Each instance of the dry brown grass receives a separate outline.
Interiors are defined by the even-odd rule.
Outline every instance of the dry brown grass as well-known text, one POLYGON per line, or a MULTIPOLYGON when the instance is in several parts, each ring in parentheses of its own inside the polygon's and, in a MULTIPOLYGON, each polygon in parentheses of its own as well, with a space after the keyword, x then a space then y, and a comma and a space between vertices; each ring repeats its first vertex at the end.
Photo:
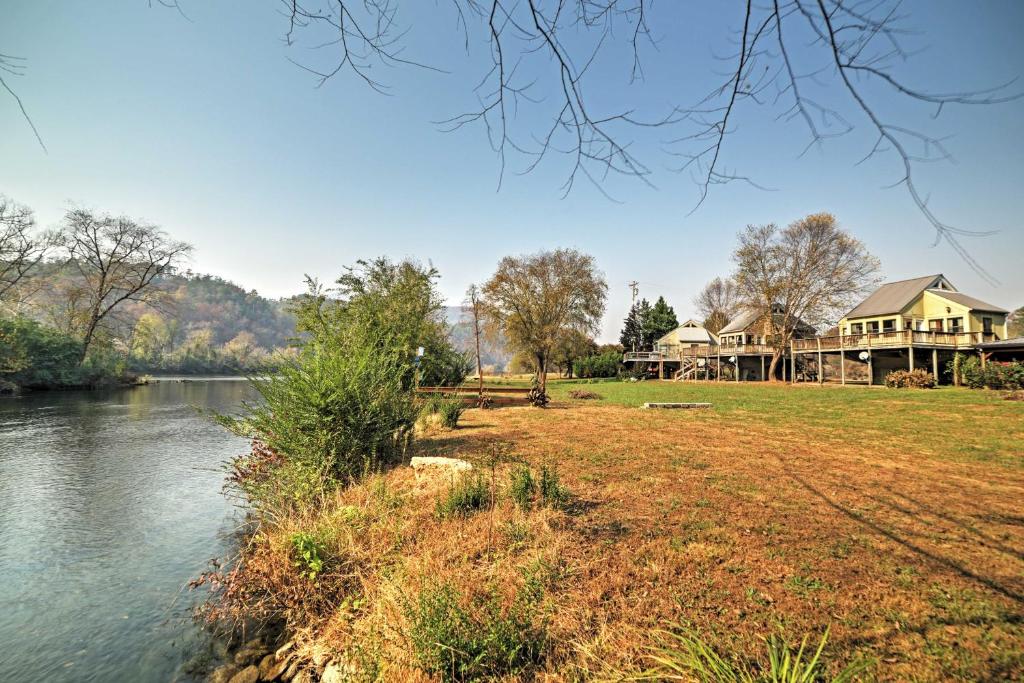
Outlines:
MULTIPOLYGON (((358 585, 359 605, 320 610, 302 623, 315 647, 376 663, 384 680, 423 680, 408 649, 405 603, 425 588, 447 582, 468 599, 494 588, 510 602, 527 567, 545 568, 545 621, 550 638, 545 663, 536 674, 545 681, 612 677, 647 667, 654 629, 686 622, 720 651, 751 659, 764 651, 762 638, 781 629, 793 642, 832 626, 827 653, 836 665, 867 656, 875 661, 871 674, 880 680, 1019 679, 1024 672, 1024 470, 981 461, 954 461, 867 427, 863 421, 811 428, 763 414, 699 414, 577 404, 466 412, 461 430, 427 436, 416 445, 419 452, 468 458, 489 474, 495 452, 504 460, 495 466, 496 489, 505 485, 510 460, 554 464, 574 497, 565 510, 541 508, 522 513, 507 498, 471 518, 439 520, 432 511, 445 482, 416 480, 405 468, 346 491, 312 518, 290 521, 281 533, 317 527, 326 536, 347 586, 358 585), (338 509, 359 509, 358 523, 338 519, 338 509)), ((1021 453, 996 453, 1000 463, 1021 453)))

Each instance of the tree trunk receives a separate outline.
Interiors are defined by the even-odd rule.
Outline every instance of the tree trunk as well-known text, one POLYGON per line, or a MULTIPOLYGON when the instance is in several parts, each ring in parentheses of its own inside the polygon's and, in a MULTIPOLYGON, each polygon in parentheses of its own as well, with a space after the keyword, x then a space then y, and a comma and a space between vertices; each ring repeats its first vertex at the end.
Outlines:
POLYGON ((536 356, 538 372, 538 379, 541 390, 546 392, 546 356, 542 354, 537 354, 536 356))
POLYGON ((779 362, 783 356, 783 352, 777 349, 773 353, 773 355, 769 365, 768 374, 768 381, 773 382, 779 381, 776 376, 776 371, 779 362))
POLYGON ((98 317, 94 314, 90 316, 90 320, 83 338, 82 346, 79 359, 79 367, 85 362, 92 339, 99 321, 98 317))
POLYGON ((483 396, 483 383, 480 344, 480 338, 479 317, 477 311, 477 306, 474 301, 474 326, 476 353, 478 381, 478 398, 482 400, 483 396))

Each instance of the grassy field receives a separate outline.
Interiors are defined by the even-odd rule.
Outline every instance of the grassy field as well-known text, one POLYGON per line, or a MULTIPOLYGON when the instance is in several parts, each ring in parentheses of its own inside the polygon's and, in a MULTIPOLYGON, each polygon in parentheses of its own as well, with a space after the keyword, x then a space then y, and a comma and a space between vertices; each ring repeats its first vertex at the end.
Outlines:
POLYGON ((824 655, 832 672, 853 661, 870 665, 862 680, 1021 680, 1024 664, 1024 402, 1003 400, 999 394, 952 388, 926 391, 804 386, 552 381, 550 409, 467 410, 459 430, 428 432, 415 445, 417 454, 457 456, 474 462, 496 504, 460 516, 440 515, 435 502, 453 498, 446 482, 414 477, 407 467, 348 490, 316 520, 302 520, 302 528, 333 528, 328 555, 353 558, 345 571, 360 576, 359 591, 368 606, 357 614, 328 610, 312 628, 318 647, 368 656, 385 679, 450 679, 428 645, 453 639, 459 629, 501 634, 544 629, 526 661, 505 676, 554 680, 625 680, 648 673, 665 631, 695 634, 723 655, 747 663, 764 662, 765 637, 780 633, 792 644, 831 631, 824 655), (521 463, 556 470, 571 495, 563 505, 522 508, 513 503, 508 476, 521 463), (709 401, 711 410, 639 410, 644 401, 709 401), (519 612, 525 585, 542 598, 527 618, 519 612), (569 400, 572 389, 595 391, 601 400, 569 400), (339 515, 355 519, 359 526, 339 535, 339 515))

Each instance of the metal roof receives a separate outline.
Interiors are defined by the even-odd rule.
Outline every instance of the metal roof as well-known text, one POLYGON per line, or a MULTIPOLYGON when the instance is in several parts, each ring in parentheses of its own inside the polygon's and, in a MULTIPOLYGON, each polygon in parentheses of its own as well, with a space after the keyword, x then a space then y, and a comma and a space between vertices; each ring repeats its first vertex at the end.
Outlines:
POLYGON ((709 331, 699 324, 692 320, 687 320, 673 330, 659 338, 657 341, 659 343, 671 334, 676 333, 679 341, 683 343, 704 343, 713 342, 714 338, 709 331))
POLYGON ((970 309, 985 312, 1008 313, 1009 311, 961 293, 947 290, 935 289, 928 289, 931 293, 959 304, 966 306, 970 309))
MULTIPOLYGON (((940 274, 926 276, 884 284, 843 317, 850 318, 870 317, 893 314, 898 314, 911 303, 925 290, 933 287, 938 281, 946 279, 940 274)), ((942 290, 944 294, 948 291, 942 290)))
POLYGON ((733 318, 719 331, 718 335, 741 332, 744 330, 761 316, 761 313, 755 309, 746 309, 733 318))
POLYGON ((1020 348, 1024 349, 1024 337, 1016 337, 1003 340, 985 342, 975 345, 979 348, 986 350, 995 350, 1011 348, 1020 348))

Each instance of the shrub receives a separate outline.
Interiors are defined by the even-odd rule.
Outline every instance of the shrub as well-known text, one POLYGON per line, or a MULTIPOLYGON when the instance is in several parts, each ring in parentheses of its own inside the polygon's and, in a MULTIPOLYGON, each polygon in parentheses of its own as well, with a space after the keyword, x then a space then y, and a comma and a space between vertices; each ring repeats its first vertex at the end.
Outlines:
POLYGON ((459 397, 455 396, 440 402, 438 412, 441 418, 442 425, 450 429, 455 429, 462 414, 464 409, 463 402, 459 397))
POLYGON ((416 662, 422 670, 445 681, 465 681, 495 678, 520 674, 542 662, 545 653, 546 631, 539 618, 543 588, 537 580, 528 576, 526 584, 516 594, 511 606, 503 610, 499 594, 494 590, 467 600, 450 583, 422 590, 414 603, 406 606, 405 611, 409 626, 407 633, 416 662))
POLYGON ((822 657, 829 633, 827 629, 813 654, 806 650, 807 636, 796 651, 781 637, 773 635, 767 639, 767 661, 750 667, 725 659, 710 646, 695 635, 685 633, 660 632, 663 642, 649 657, 655 662, 655 670, 649 673, 651 678, 689 680, 705 683, 718 683, 722 681, 733 681, 737 683, 803 683, 813 681, 830 681, 834 683, 847 683, 868 669, 868 662, 859 662, 847 666, 831 677, 826 675, 826 664, 822 657))
POLYGON ((885 378, 885 386, 892 388, 934 388, 936 384, 933 374, 925 370, 920 369, 916 369, 911 371, 899 370, 893 371, 888 373, 885 378))
MULTIPOLYGON (((959 354, 959 371, 964 384, 971 388, 982 388, 1015 390, 1024 388, 1024 362, 1011 362, 1007 363, 991 361, 982 366, 979 358, 973 355, 965 357, 959 354)), ((956 368, 956 358, 953 364, 956 368)))
POLYGON ((595 392, 584 390, 573 390, 568 393, 570 398, 580 400, 598 400, 603 399, 603 396, 595 392))
POLYGON ((451 484, 443 498, 437 501, 436 508, 437 517, 446 518, 458 516, 465 517, 488 506, 490 502, 490 491, 484 478, 480 473, 466 473, 451 484))
POLYGON ((293 565, 300 569, 300 575, 314 581, 324 568, 324 559, 325 549, 323 543, 309 533, 300 532, 292 535, 291 542, 296 558, 293 565))
POLYGON ((237 477, 236 482, 254 505, 296 504, 402 459, 414 419, 412 397, 401 381, 408 368, 401 355, 380 350, 371 340, 335 346, 309 344, 297 358, 283 365, 278 374, 251 381, 263 401, 257 404, 244 404, 249 416, 238 420, 220 418, 231 429, 254 439, 278 459, 269 466, 259 470, 263 477, 237 477))
POLYGON ((529 509, 536 491, 536 483, 529 467, 525 465, 521 465, 513 470, 510 477, 509 495, 518 506, 523 509, 529 509))
POLYGON ((451 429, 455 429, 464 410, 463 400, 458 395, 447 396, 436 394, 431 394, 424 400, 420 412, 421 416, 437 415, 442 426, 451 429))
POLYGON ((578 359, 574 363, 574 372, 577 377, 586 379, 602 377, 608 378, 617 376, 622 366, 622 353, 615 350, 610 350, 602 353, 593 355, 578 359))
POLYGON ((561 485, 559 476, 555 468, 543 465, 541 469, 539 486, 541 501, 542 505, 557 507, 564 505, 568 500, 570 495, 568 489, 561 485))

